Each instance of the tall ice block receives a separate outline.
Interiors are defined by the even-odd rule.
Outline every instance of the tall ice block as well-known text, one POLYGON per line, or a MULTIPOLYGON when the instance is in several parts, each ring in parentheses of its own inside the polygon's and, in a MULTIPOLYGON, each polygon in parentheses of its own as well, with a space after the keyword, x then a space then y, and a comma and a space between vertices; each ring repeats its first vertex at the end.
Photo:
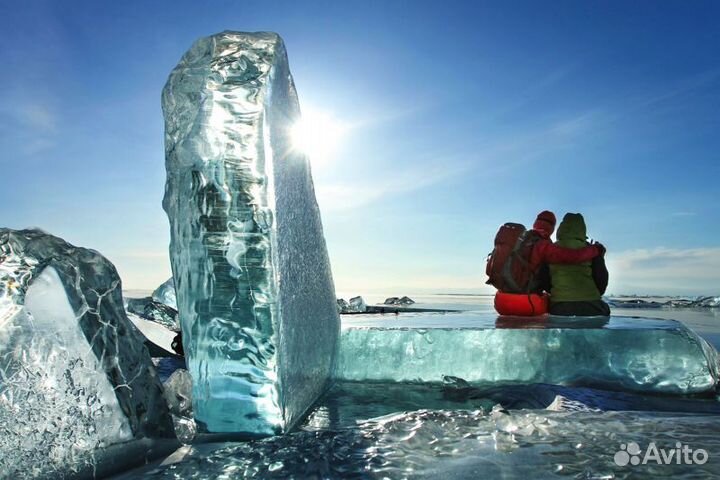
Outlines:
POLYGON ((193 383, 193 404, 196 420, 209 431, 268 435, 289 430, 324 390, 334 367, 339 335, 339 320, 329 262, 307 157, 291 147, 290 128, 301 116, 282 38, 273 33, 225 32, 197 40, 170 75, 162 96, 165 125, 167 183, 163 205, 169 217, 171 229, 170 252, 185 350, 193 383))

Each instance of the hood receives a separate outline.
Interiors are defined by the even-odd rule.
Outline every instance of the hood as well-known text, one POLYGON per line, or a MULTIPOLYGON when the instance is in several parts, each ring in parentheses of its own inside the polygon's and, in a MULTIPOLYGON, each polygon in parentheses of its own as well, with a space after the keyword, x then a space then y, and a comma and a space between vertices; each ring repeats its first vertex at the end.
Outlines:
POLYGON ((563 246, 578 248, 585 245, 587 241, 587 231, 585 222, 583 216, 578 213, 567 213, 564 217, 557 231, 557 235, 558 243, 563 246))

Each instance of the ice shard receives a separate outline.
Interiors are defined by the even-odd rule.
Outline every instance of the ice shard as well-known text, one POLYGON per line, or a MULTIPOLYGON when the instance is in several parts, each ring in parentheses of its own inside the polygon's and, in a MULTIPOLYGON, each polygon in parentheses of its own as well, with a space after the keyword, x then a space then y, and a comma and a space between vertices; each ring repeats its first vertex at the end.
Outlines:
MULTIPOLYGON (((114 445, 123 445, 120 450, 133 450, 133 441, 145 438, 174 438, 171 418, 163 397, 161 384, 141 339, 126 317, 123 308, 120 280, 113 265, 95 251, 76 247, 41 231, 0 229, 0 424, 3 432, 0 438, 0 476, 64 478, 105 468, 94 464, 103 456, 102 452, 114 445)), ((142 453, 127 463, 144 461, 147 453, 142 453)))
POLYGON ((542 383, 561 385, 584 386, 628 391, 670 394, 694 394, 714 392, 718 384, 718 354, 710 345, 681 323, 673 320, 645 319, 626 317, 595 317, 563 319, 552 318, 532 322, 527 318, 500 320, 495 315, 465 313, 448 315, 418 314, 404 318, 379 320, 360 315, 344 320, 337 374, 337 380, 439 383, 446 376, 459 377, 475 384, 519 384, 542 383))
POLYGON ((172 277, 162 284, 155 290, 152 293, 152 300, 156 302, 161 303, 170 307, 177 310, 177 305, 174 281, 172 277))
POLYGON ((307 157, 291 147, 290 130, 301 114, 282 39, 274 33, 225 32, 198 40, 171 73, 163 92, 167 181, 163 205, 169 217, 171 229, 170 253, 184 345, 193 384, 193 410, 200 426, 210 432, 272 434, 290 429, 324 390, 332 370, 338 342, 339 321, 329 263, 307 157))
POLYGON ((178 367, 163 384, 165 397, 172 415, 176 434, 179 440, 185 443, 191 443, 196 434, 196 427, 192 412, 192 380, 187 370, 178 367))
POLYGON ((153 297, 146 297, 142 298, 130 298, 126 300, 126 309, 129 314, 134 314, 146 320, 152 321, 161 325, 170 330, 177 332, 180 330, 177 317, 178 317, 177 310, 165 304, 154 300, 153 297))
POLYGON ((367 311, 368 307, 362 296, 356 296, 347 301, 343 299, 337 299, 337 305, 339 313, 363 313, 367 311))

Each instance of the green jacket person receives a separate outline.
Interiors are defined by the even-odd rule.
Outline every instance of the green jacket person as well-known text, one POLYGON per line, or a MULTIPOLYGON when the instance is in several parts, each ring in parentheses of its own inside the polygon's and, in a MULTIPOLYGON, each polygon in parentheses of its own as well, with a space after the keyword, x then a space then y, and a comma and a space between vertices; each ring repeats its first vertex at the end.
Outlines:
MULTIPOLYGON (((551 285, 552 283, 549 314, 569 316, 610 316, 610 308, 601 298, 607 286, 608 276, 604 261, 604 256, 600 255, 594 261, 575 265, 550 264, 551 285)), ((576 249, 588 246, 586 226, 582 215, 578 213, 567 213, 557 231, 557 246, 576 249)))

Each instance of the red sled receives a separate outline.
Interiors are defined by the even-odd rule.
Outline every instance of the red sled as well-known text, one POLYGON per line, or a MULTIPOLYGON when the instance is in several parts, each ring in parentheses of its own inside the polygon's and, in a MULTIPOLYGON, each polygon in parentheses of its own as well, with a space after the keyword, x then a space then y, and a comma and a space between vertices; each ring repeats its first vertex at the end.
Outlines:
POLYGON ((494 306, 496 310, 500 315, 520 316, 540 316, 548 313, 549 309, 549 295, 545 294, 514 294, 501 292, 497 292, 494 299, 494 306))

